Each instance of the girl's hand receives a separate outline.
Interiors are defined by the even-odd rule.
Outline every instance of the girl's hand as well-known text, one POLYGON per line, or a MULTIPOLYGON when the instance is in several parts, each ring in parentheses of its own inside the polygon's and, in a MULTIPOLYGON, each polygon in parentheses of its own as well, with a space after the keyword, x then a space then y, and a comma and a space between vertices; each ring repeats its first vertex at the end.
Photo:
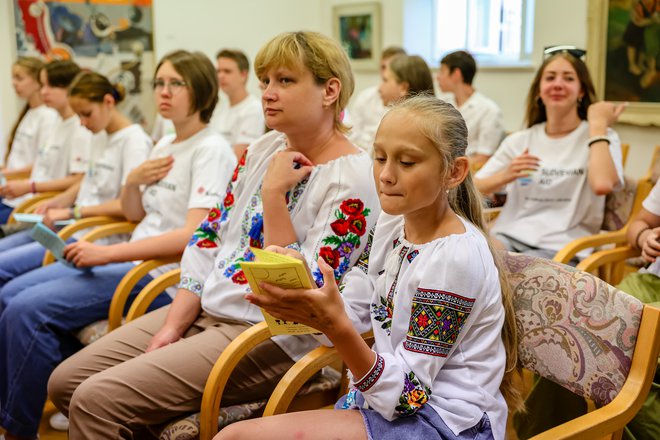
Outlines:
POLYGON ((54 222, 60 220, 67 220, 71 218, 71 212, 70 208, 55 208, 53 209, 48 209, 45 214, 42 221, 46 226, 55 231, 54 222))
POLYGON ((247 294, 245 298, 251 303, 263 308, 276 318, 305 324, 318 330, 330 337, 334 332, 339 331, 341 326, 347 319, 342 299, 334 277, 334 270, 320 257, 318 263, 324 279, 324 286, 316 289, 283 289, 273 285, 261 284, 264 294, 256 293, 247 294))
POLYGON ((655 262, 656 258, 660 255, 660 227, 652 228, 649 233, 647 233, 641 248, 641 254, 643 258, 647 261, 651 262, 655 262))
POLYGON ((0 192, 3 197, 9 199, 13 199, 28 193, 31 191, 31 185, 29 180, 9 180, 4 187, 0 188, 0 192))
POLYGON ((284 150, 276 154, 271 160, 263 180, 262 187, 262 192, 268 192, 273 194, 283 195, 310 174, 313 166, 312 162, 299 152, 288 150, 284 150))
POLYGON ((607 101, 602 101, 591 104, 588 108, 587 113, 587 119, 590 125, 598 129, 603 130, 615 123, 628 104, 626 103, 615 104, 607 101))
POLYGON ((36 209, 35 207, 34 213, 44 215, 46 215, 47 211, 51 209, 60 208, 65 208, 59 204, 57 197, 53 197, 53 198, 45 200, 37 204, 36 209))
POLYGON ((87 267, 107 264, 112 262, 111 254, 112 246, 102 246, 92 243, 83 241, 79 241, 65 246, 63 254, 66 259, 77 267, 87 267))
POLYGON ((130 172, 127 178, 126 185, 148 185, 157 182, 166 176, 173 167, 174 159, 172 156, 168 156, 162 158, 147 160, 130 172))
POLYGON ((504 170, 506 183, 509 183, 519 178, 528 176, 531 171, 535 171, 539 168, 540 158, 529 154, 526 148, 523 153, 512 160, 508 167, 504 170))
POLYGON ((146 353, 153 351, 157 349, 175 342, 182 338, 176 329, 167 326, 163 326, 152 338, 148 346, 145 351, 146 353))

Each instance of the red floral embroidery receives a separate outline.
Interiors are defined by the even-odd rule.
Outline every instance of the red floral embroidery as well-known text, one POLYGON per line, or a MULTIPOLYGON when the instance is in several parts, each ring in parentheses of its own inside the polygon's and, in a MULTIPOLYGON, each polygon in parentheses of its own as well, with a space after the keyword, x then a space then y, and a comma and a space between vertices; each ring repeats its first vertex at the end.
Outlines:
POLYGON ((330 225, 335 234, 340 235, 338 236, 343 236, 347 234, 349 230, 349 222, 345 219, 339 219, 335 221, 330 225))
POLYGON ((234 201, 234 198, 233 193, 229 192, 226 195, 226 196, 223 203, 226 208, 227 208, 233 205, 234 201))
POLYGON ((233 282, 237 284, 247 284, 247 280, 243 271, 241 270, 239 271, 238 271, 231 277, 233 282))
POLYGON ((361 214, 363 210, 364 206, 363 202, 358 199, 348 199, 344 201, 340 206, 340 210, 345 214, 351 216, 357 214, 361 214))
POLYGON ((348 227, 350 231, 359 236, 365 235, 366 227, 367 223, 364 215, 361 214, 353 217, 349 217, 348 222, 349 223, 348 227))
POLYGON ((339 266, 340 258, 339 252, 335 249, 328 246, 322 246, 319 251, 319 256, 323 258, 325 262, 329 264, 334 270, 339 266))
POLYGON ((236 181, 241 170, 243 169, 246 162, 247 149, 246 149, 235 168, 231 181, 234 182, 236 181))
POLYGON ((196 245, 197 246, 201 248, 213 248, 217 247, 217 244, 213 241, 208 239, 204 239, 197 242, 196 245))
POLYGON ((209 221, 210 223, 220 217, 221 213, 219 209, 218 208, 214 208, 210 210, 207 217, 209 221))

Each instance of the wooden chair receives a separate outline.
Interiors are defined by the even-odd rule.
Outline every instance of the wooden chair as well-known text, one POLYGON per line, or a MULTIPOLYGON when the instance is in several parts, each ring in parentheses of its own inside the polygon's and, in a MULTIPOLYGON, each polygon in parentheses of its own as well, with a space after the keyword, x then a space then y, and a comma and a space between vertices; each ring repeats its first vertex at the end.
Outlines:
MULTIPOLYGON (((559 384, 577 394, 594 401, 598 409, 533 437, 537 440, 620 438, 623 427, 634 417, 649 392, 660 350, 660 309, 646 305, 588 273, 556 262, 521 254, 505 253, 504 263, 514 296, 519 343, 519 359, 522 366, 559 384)), ((328 363, 336 361, 338 355, 333 348, 322 347, 315 350, 296 363, 278 385, 268 403, 264 415, 276 414, 284 410, 302 380, 328 363)))
POLYGON ((621 190, 607 196, 605 217, 602 228, 606 232, 577 239, 568 244, 555 255, 554 260, 558 262, 566 264, 576 255, 583 250, 608 245, 620 246, 625 245, 627 228, 641 208, 643 200, 647 197, 660 175, 660 146, 656 146, 646 175, 636 182, 629 178, 625 178, 625 187, 621 190))

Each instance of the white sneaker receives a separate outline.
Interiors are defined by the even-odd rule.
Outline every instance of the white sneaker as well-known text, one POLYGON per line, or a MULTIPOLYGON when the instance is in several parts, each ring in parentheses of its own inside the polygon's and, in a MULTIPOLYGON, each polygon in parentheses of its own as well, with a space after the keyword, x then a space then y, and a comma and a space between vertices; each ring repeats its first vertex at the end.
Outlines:
POLYGON ((51 428, 58 431, 68 431, 69 425, 69 419, 60 412, 57 412, 50 417, 49 423, 51 428))

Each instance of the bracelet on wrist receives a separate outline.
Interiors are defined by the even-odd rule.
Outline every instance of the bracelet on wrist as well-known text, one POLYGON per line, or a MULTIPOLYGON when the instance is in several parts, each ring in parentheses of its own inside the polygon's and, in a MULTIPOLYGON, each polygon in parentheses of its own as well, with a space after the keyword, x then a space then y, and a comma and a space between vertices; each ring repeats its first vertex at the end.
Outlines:
POLYGON ((644 227, 646 228, 641 229, 637 234, 634 241, 635 246, 639 249, 641 249, 643 248, 643 244, 641 245, 639 244, 639 240, 644 232, 645 232, 651 228, 648 227, 644 227))
POLYGON ((611 142, 608 136, 594 136, 589 138, 588 143, 588 147, 590 147, 594 144, 600 142, 605 142, 609 145, 611 142))
POLYGON ((76 205, 72 208, 73 210, 73 218, 77 220, 82 218, 82 207, 78 205, 76 205))
POLYGON ((36 186, 36 182, 32 180, 30 182, 30 189, 32 194, 35 194, 37 191, 36 186))

